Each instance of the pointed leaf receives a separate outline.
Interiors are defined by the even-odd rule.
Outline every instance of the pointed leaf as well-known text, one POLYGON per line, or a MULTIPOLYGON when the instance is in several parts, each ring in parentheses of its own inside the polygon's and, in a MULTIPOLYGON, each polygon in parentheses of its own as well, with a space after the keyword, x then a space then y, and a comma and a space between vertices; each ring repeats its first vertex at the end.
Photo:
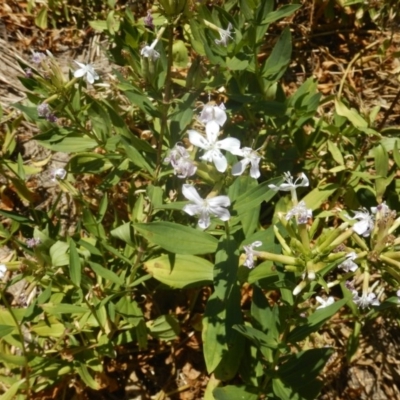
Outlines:
POLYGON ((173 260, 172 260, 166 255, 145 262, 144 265, 148 272, 153 275, 154 278, 167 285, 174 288, 196 287, 211 283, 213 279, 213 265, 208 261, 199 257, 188 255, 182 255, 176 254, 173 260))
POLYGON ((69 260, 70 274, 71 280, 76 286, 80 286, 81 280, 81 262, 77 251, 75 242, 71 239, 69 246, 69 260))
POLYGON ((133 224, 134 228, 150 242, 160 246, 173 253, 182 254, 190 254, 194 255, 198 254, 215 253, 219 241, 209 234, 207 233, 190 227, 168 222, 154 222, 147 224, 133 224))

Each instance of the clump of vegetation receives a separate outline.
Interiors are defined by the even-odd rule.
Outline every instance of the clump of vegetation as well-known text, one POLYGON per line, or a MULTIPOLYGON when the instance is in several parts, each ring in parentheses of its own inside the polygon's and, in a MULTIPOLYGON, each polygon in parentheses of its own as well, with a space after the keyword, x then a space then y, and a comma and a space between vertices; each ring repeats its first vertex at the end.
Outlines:
MULTIPOLYGON (((2 174, 0 238, 8 256, 1 262, 0 350, 2 398, 42 398, 52 391, 61 399, 106 390, 124 395, 127 377, 122 374, 111 384, 113 371, 129 351, 137 356, 157 350, 172 354, 170 377, 179 368, 174 345, 182 346, 196 336, 204 358, 203 387, 193 384, 195 399, 316 399, 323 385, 319 375, 336 350, 319 339, 320 332, 338 312, 344 313, 351 331, 344 350, 349 363, 357 352, 362 324, 381 315, 394 320, 398 314, 400 274, 399 191, 397 170, 400 166, 399 138, 377 121, 380 106, 360 112, 343 96, 343 80, 336 97, 322 97, 316 79, 310 77, 289 93, 282 82, 292 60, 292 32, 286 21, 301 9, 299 4, 287 4, 275 9, 272 1, 228 1, 213 5, 185 1, 161 0, 143 17, 137 18, 129 8, 118 10, 110 3, 106 19, 89 21, 91 26, 109 38, 108 55, 115 66, 111 74, 103 74, 90 64, 71 60, 69 74, 63 73, 55 54, 34 52, 29 63, 20 62, 26 76, 19 78, 27 90, 27 101, 13 105, 20 115, 13 119, 3 115, 0 168, 2 174), (66 154, 65 165, 51 172, 56 194, 44 206, 29 177, 41 174, 47 161, 24 160, 18 149, 17 130, 27 122, 38 129, 31 140, 51 151, 66 154), (331 100, 334 104, 331 114, 323 114, 322 106, 331 100), (10 290, 20 285, 25 289, 12 296, 10 290)), ((155 390, 158 399, 171 397, 191 385, 177 385, 169 377, 155 390)))

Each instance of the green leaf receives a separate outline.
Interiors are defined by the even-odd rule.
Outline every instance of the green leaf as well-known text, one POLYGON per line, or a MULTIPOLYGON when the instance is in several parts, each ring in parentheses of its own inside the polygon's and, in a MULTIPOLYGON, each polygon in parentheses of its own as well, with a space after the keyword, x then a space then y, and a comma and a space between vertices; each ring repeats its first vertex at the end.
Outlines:
POLYGON ((136 246, 134 239, 133 224, 129 222, 128 222, 114 229, 110 232, 112 236, 113 236, 121 240, 122 240, 128 244, 133 247, 137 247, 136 246))
POLYGON ((133 224, 135 229, 150 242, 160 246, 170 252, 181 254, 191 254, 193 255, 200 254, 215 253, 219 241, 207 233, 190 227, 168 222, 155 222, 147 224, 133 224))
POLYGON ((303 340, 307 337, 312 333, 320 329, 323 324, 328 320, 346 304, 348 300, 346 297, 326 307, 315 311, 311 316, 309 316, 302 326, 298 326, 293 329, 288 336, 287 341, 289 343, 294 343, 303 340))
POLYGON ((35 136, 35 140, 39 143, 44 147, 57 152, 71 153, 75 152, 77 153, 86 151, 91 150, 98 146, 98 144, 95 140, 88 137, 87 136, 71 135, 68 136, 59 141, 49 141, 44 139, 46 134, 40 135, 35 136))
POLYGON ((0 338, 2 338, 13 332, 15 329, 15 327, 14 326, 6 325, 0 325, 0 338))
POLYGON ((109 281, 117 284, 118 285, 123 286, 124 284, 124 280, 117 275, 117 274, 110 270, 106 268, 105 268, 99 264, 92 262, 89 261, 88 263, 92 270, 99 276, 103 278, 107 281, 109 281))
POLYGON ((387 152, 383 145, 379 143, 374 147, 373 152, 375 161, 375 165, 376 173, 379 177, 386 178, 388 174, 389 168, 389 157, 387 152))
POLYGON ((75 242, 72 240, 70 240, 69 247, 69 260, 70 274, 71 280, 75 285, 79 287, 81 282, 81 262, 77 251, 75 242))
POLYGON ((69 170, 73 173, 97 173, 103 172, 113 167, 112 162, 108 158, 101 154, 95 153, 88 153, 82 152, 72 157, 69 162, 69 170))
POLYGON ((307 208, 314 210, 320 208, 324 201, 326 201, 340 186, 336 184, 327 184, 314 189, 303 198, 303 200, 306 204, 307 208))
POLYGON ((4 216, 2 217, 8 218, 12 220, 20 223, 29 225, 33 224, 34 226, 35 222, 35 221, 28 218, 19 214, 20 213, 16 213, 3 210, 0 210, 0 215, 4 216))
POLYGON ((283 18, 290 16, 302 6, 301 4, 292 4, 288 5, 284 5, 277 10, 269 13, 265 19, 263 19, 261 24, 270 24, 283 18))
POLYGON ((269 261, 265 261, 259 265, 251 271, 248 278, 248 282, 251 284, 256 282, 262 279, 271 277, 275 277, 277 278, 276 268, 273 263, 274 262, 269 261))
POLYGON ((262 68, 262 76, 267 80, 271 82, 275 82, 282 77, 291 59, 292 49, 292 39, 291 34, 289 28, 285 28, 278 40, 272 51, 270 55, 264 64, 262 68))
POLYGON ((137 149, 130 144, 123 138, 121 138, 121 143, 122 143, 127 156, 133 164, 148 171, 151 174, 155 173, 153 169, 146 160, 137 149))
POLYGON ((61 323, 54 319, 49 318, 47 321, 40 321, 35 325, 31 327, 31 330, 40 336, 47 337, 55 338, 63 336, 65 333, 65 328, 64 324, 61 323))
POLYGON ((237 386, 229 385, 224 387, 218 387, 213 391, 213 395, 216 400, 258 400, 258 392, 257 388, 244 386, 237 386))
POLYGON ((89 311, 88 307, 76 306, 78 305, 60 303, 55 305, 51 304, 43 304, 40 306, 46 313, 55 315, 56 314, 83 314, 89 311))
POLYGON ((208 261, 199 257, 188 255, 181 255, 177 254, 171 258, 166 255, 145 262, 144 265, 146 269, 154 278, 167 285, 173 288, 197 287, 211 283, 213 279, 213 265, 208 261))
POLYGON ((271 190, 268 186, 270 183, 275 184, 281 182, 282 178, 274 178, 255 187, 253 187, 248 190, 240 196, 237 199, 233 206, 234 209, 239 213, 243 213, 259 205, 264 201, 268 202, 278 192, 271 190))
POLYGON ((180 332, 180 326, 178 321, 174 316, 167 314, 169 315, 163 315, 159 317, 156 320, 147 322, 147 326, 149 329, 150 333, 153 337, 161 340, 170 341, 175 339, 179 336, 180 332))
POLYGON ((35 19, 35 25, 44 30, 46 30, 48 25, 48 13, 47 6, 42 6, 37 15, 35 19))
POLYGON ((363 128, 367 128, 368 124, 366 120, 362 118, 358 112, 354 109, 350 109, 343 103, 338 99, 335 99, 335 104, 336 112, 338 115, 346 117, 353 125, 355 127, 360 129, 363 128))
POLYGON ((24 378, 20 380, 13 383, 11 387, 4 393, 0 396, 0 400, 12 400, 16 398, 15 396, 17 393, 19 389, 26 381, 26 379, 24 378))
POLYGON ((341 165, 344 165, 344 160, 342 155, 336 144, 335 144, 329 140, 327 141, 328 149, 328 150, 332 156, 332 157, 336 162, 337 163, 341 165))
POLYGON ((214 372, 216 378, 222 380, 228 380, 233 378, 236 374, 241 362, 241 358, 244 348, 244 339, 238 332, 233 329, 234 325, 243 323, 241 313, 236 312, 240 307, 240 289, 237 279, 237 268, 232 267, 238 265, 238 244, 232 239, 221 238, 218 247, 215 259, 214 276, 214 292, 208 301, 203 319, 203 333, 202 331, 204 357, 206 362, 207 369, 209 373, 214 372))
POLYGON ((173 47, 173 62, 174 66, 182 68, 186 68, 187 67, 189 62, 188 51, 186 47, 184 42, 181 40, 174 40, 173 47))
POLYGON ((70 262, 68 251, 69 247, 68 243, 59 241, 58 241, 53 245, 52 245, 49 251, 52 263, 53 266, 57 267, 62 266, 69 265, 69 260, 70 262))
POLYGON ((92 21, 88 21, 90 26, 95 30, 102 32, 107 30, 107 21, 103 20, 96 20, 92 21))
POLYGON ((400 169, 400 153, 399 144, 399 140, 398 138, 395 142, 394 148, 393 151, 393 157, 395 162, 398 168, 399 167, 400 169))
POLYGON ((293 354, 289 356, 284 364, 279 366, 278 373, 279 377, 285 384, 285 386, 290 388, 298 397, 298 399, 311 400, 316 399, 322 386, 321 382, 317 380, 318 375, 334 351, 332 348, 321 348, 319 349, 312 349, 293 354))
POLYGON ((295 393, 288 387, 286 386, 284 382, 278 378, 274 378, 272 381, 272 387, 273 393, 278 397, 276 398, 281 399, 300 400, 299 396, 295 393))
POLYGON ((233 325, 233 329, 237 330, 239 333, 251 341, 263 352, 264 348, 271 349, 276 349, 278 345, 278 342, 274 340, 270 340, 266 334, 261 331, 254 328, 250 326, 242 325, 233 325))
POLYGON ((214 371, 223 358, 224 354, 228 353, 228 348, 226 330, 226 309, 222 300, 218 298, 215 291, 208 300, 205 313, 203 319, 203 329, 202 333, 204 358, 206 363, 207 371, 210 373, 214 371))
POLYGON ((95 390, 100 390, 101 388, 98 382, 93 378, 85 364, 79 364, 76 368, 77 372, 84 383, 91 388, 95 390))
POLYGON ((229 69, 233 71, 237 71, 244 70, 249 66, 249 61, 244 54, 237 54, 232 58, 227 57, 227 61, 226 64, 229 69))

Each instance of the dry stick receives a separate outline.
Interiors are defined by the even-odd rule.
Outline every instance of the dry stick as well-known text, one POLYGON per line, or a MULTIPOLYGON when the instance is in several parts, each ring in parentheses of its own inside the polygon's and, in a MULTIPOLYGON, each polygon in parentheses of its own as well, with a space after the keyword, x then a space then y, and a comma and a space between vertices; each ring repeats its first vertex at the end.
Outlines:
POLYGON ((383 39, 378 39, 372 43, 367 46, 355 55, 348 65, 341 80, 339 90, 337 96, 338 99, 340 99, 343 89, 344 83, 348 74, 349 74, 350 70, 355 62, 358 60, 365 51, 373 47, 377 44, 379 44, 382 40, 383 39))
POLYGON ((382 120, 379 124, 376 129, 379 133, 380 132, 384 126, 390 114, 393 110, 400 97, 400 91, 399 89, 395 98, 388 109, 385 112, 382 120))

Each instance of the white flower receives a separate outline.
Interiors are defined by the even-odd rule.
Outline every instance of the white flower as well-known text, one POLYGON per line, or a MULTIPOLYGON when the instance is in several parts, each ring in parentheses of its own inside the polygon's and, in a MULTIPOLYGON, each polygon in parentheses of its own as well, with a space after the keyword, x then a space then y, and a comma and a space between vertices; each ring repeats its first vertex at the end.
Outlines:
POLYGON ((353 226, 353 230, 359 235, 363 236, 364 237, 368 237, 374 227, 374 223, 373 218, 366 209, 362 209, 360 210, 355 212, 355 213, 354 217, 349 217, 350 219, 354 219, 359 220, 353 226))
POLYGON ((353 300, 356 305, 360 308, 366 308, 372 305, 373 306, 379 306, 380 304, 379 300, 375 298, 377 296, 373 293, 363 294, 360 298, 357 291, 353 290, 352 292, 353 296, 353 300))
POLYGON ((297 205, 292 208, 287 214, 285 218, 286 220, 290 220, 292 217, 296 216, 299 224, 305 224, 309 218, 312 218, 312 211, 311 209, 307 209, 306 205, 304 201, 300 201, 297 205))
POLYGON ((66 176, 67 175, 67 171, 66 170, 62 168, 58 168, 58 169, 53 170, 51 175, 52 177, 52 179, 51 179, 53 182, 59 179, 59 180, 63 180, 66 176))
POLYGON ((74 72, 74 77, 78 78, 82 77, 86 75, 86 78, 89 83, 93 85, 94 81, 99 79, 99 75, 96 72, 91 64, 87 64, 81 63, 77 61, 73 61, 81 68, 74 72))
POLYGON ((234 154, 236 154, 244 158, 237 163, 232 167, 232 175, 236 176, 241 175, 244 171, 248 164, 251 164, 250 172, 250 176, 255 179, 258 179, 260 176, 259 164, 261 159, 260 155, 254 150, 248 147, 244 147, 234 154))
POLYGON ((153 42, 150 46, 146 46, 142 48, 141 53, 142 56, 151 59, 152 61, 156 61, 160 56, 160 53, 155 50, 154 48, 156 45, 158 41, 158 39, 157 39, 153 41, 153 42))
POLYGON ((0 279, 2 279, 5 275, 6 271, 7 273, 7 268, 5 264, 0 264, 0 279))
POLYGON ((315 309, 322 309, 334 303, 334 298, 331 296, 328 297, 327 300, 325 300, 319 296, 316 296, 316 298, 317 302, 322 304, 315 309))
POLYGON ((384 202, 375 207, 371 207, 371 213, 376 214, 377 212, 381 212, 382 215, 384 215, 391 211, 390 210, 388 206, 387 207, 386 202, 384 202))
POLYGON ((355 252, 351 252, 346 255, 346 260, 337 266, 342 269, 346 272, 354 272, 358 269, 358 265, 352 261, 355 260, 357 258, 357 254, 355 252))
POLYGON ((225 111, 226 109, 223 103, 222 103, 218 106, 208 104, 204 106, 202 111, 199 117, 199 120, 204 124, 206 124, 212 121, 216 122, 221 128, 226 121, 228 119, 225 111))
POLYGON ((309 181, 306 175, 303 172, 293 183, 293 177, 292 177, 290 172, 286 172, 285 174, 284 172, 285 182, 287 183, 282 183, 282 184, 277 186, 277 185, 272 184, 268 185, 270 189, 274 190, 275 191, 290 191, 294 190, 299 187, 305 187, 309 186, 309 181), (299 184, 297 182, 300 180, 299 184))
POLYGON ((219 218, 223 221, 228 221, 230 218, 230 212, 223 207, 229 207, 231 203, 228 196, 218 196, 207 199, 202 199, 199 195, 197 191, 192 185, 184 184, 182 188, 182 192, 186 199, 190 200, 194 204, 186 204, 182 210, 192 216, 197 215, 199 216, 198 226, 202 229, 208 228, 210 224, 210 214, 219 218))
POLYGON ((195 174, 197 167, 194 163, 190 158, 190 155, 184 147, 178 144, 176 144, 173 149, 171 149, 168 155, 163 161, 170 163, 174 169, 174 173, 180 178, 186 178, 195 174))
POLYGON ((228 164, 225 156, 221 153, 220 148, 229 151, 235 155, 240 148, 240 141, 235 138, 228 138, 218 141, 219 125, 215 121, 211 121, 206 124, 206 138, 198 132, 194 130, 188 130, 189 139, 192 144, 205 150, 205 153, 200 158, 209 162, 213 162, 216 168, 220 172, 225 172, 228 164))
POLYGON ((229 39, 233 39, 231 35, 231 31, 233 27, 231 23, 229 23, 227 28, 228 29, 224 30, 220 28, 219 27, 218 31, 220 35, 220 39, 216 39, 215 42, 218 45, 223 45, 226 47, 228 43, 229 39))
POLYGON ((258 251, 254 251, 254 247, 259 247, 263 244, 262 243, 261 241, 256 241, 251 244, 246 246, 242 246, 246 254, 246 259, 243 265, 251 269, 254 268, 254 256, 258 255, 258 251))

